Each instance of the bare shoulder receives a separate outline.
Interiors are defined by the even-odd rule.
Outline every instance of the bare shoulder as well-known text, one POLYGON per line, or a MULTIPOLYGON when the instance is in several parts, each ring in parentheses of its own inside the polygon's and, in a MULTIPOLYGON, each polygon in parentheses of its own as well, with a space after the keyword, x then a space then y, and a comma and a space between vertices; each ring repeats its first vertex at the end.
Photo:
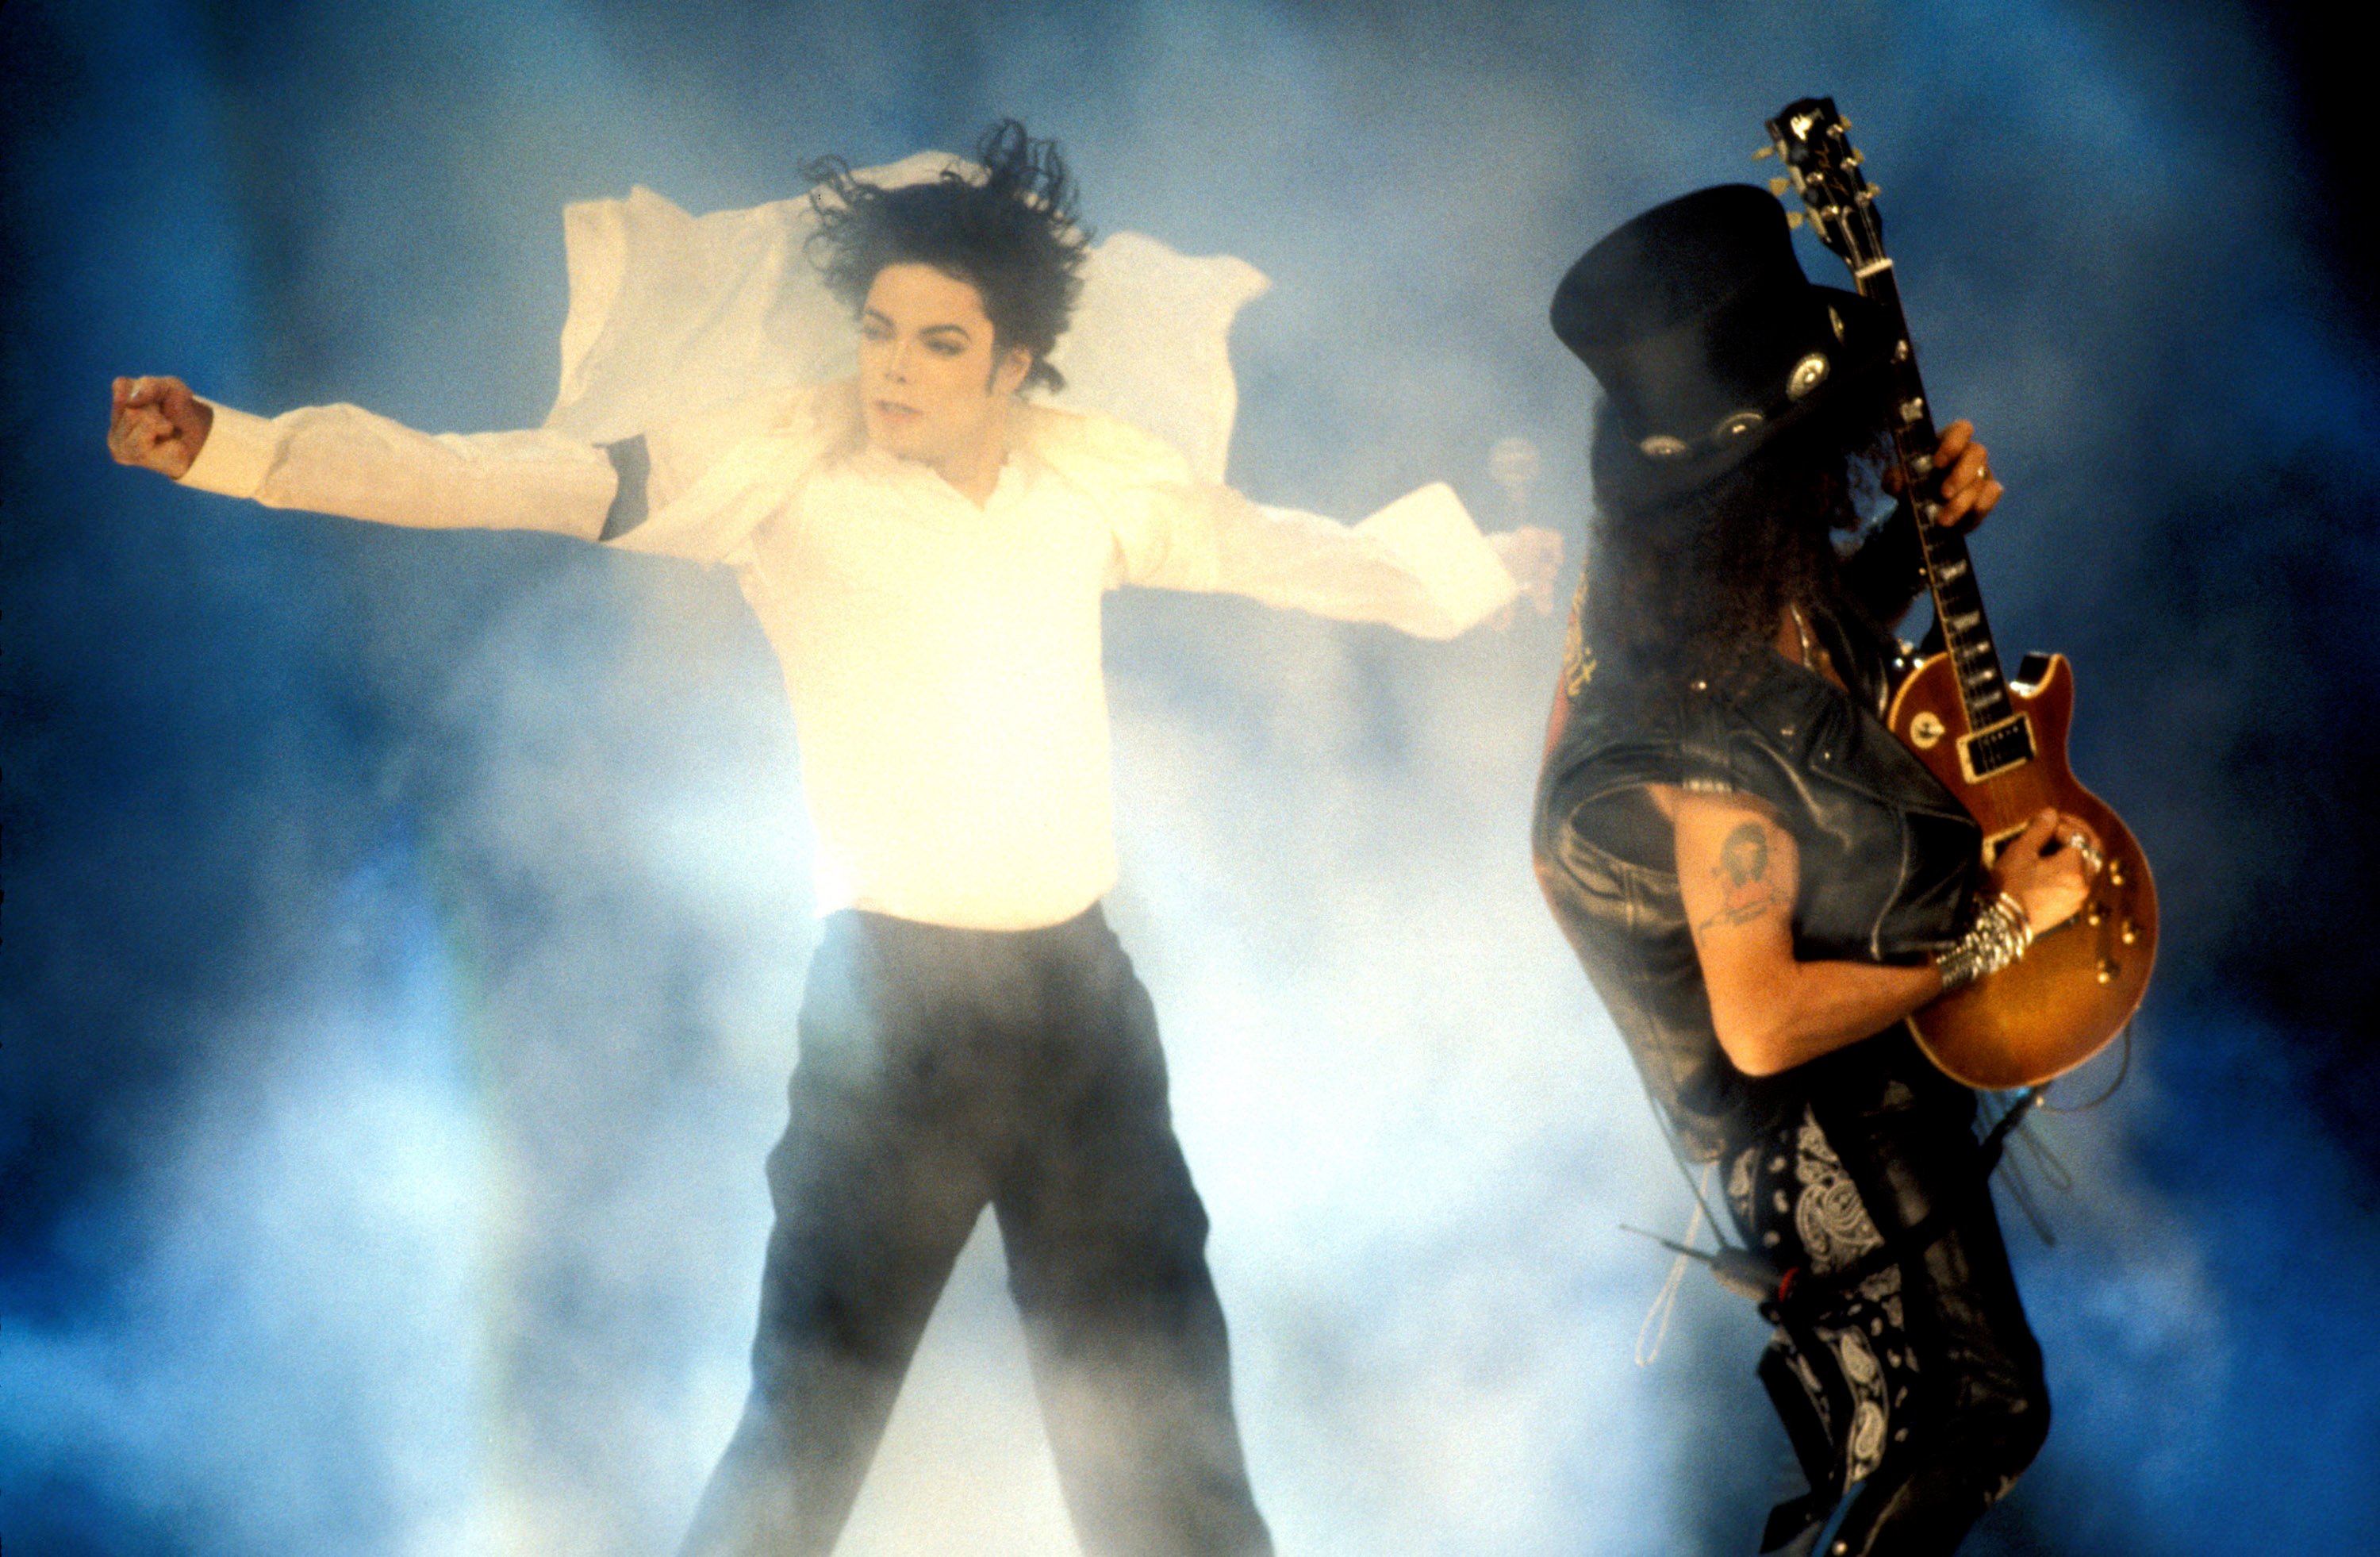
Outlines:
POLYGON ((1775 808, 1761 798, 1742 792, 1694 790, 1675 784, 1647 783, 1641 788, 1657 812, 1682 833, 1690 829, 1698 836, 1727 833, 1742 825, 1755 823, 1781 833, 1785 833, 1775 808))
POLYGON ((1767 802, 1738 793, 1708 793, 1674 789, 1670 803, 1676 843, 1680 888, 1695 937, 1701 942, 1716 931, 1767 924, 1783 925, 1789 920, 1798 884, 1798 853, 1791 836, 1767 802))

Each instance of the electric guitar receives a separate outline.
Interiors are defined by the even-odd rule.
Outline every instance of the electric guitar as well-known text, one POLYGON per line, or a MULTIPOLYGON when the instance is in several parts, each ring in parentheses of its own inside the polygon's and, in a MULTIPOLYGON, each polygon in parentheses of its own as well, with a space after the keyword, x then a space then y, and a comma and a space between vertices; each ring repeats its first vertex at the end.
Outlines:
POLYGON ((2105 864, 2093 879, 2086 906, 2074 918, 2041 935, 2021 960, 1917 1011, 1908 1021, 1925 1052, 1946 1073, 1971 1086, 1990 1090, 2035 1086, 2084 1063, 2120 1032, 2141 1003, 2151 973, 2157 934, 2157 906, 2150 868, 2136 841, 2116 814, 2072 776, 2066 751, 2074 698, 2071 669, 2063 655, 2028 653, 2012 679, 2004 676, 1963 536, 1933 522, 1936 429, 1924 391, 1873 189, 1829 97, 1791 103, 1766 126, 1773 142, 1755 155, 1779 157, 1786 171, 1770 188, 1796 191, 1819 238, 1849 266, 1856 292, 1882 308, 1895 334, 1888 428, 1905 505, 1912 504, 1942 651, 1920 657, 1891 696, 1887 724, 1981 823, 1986 863, 2046 806, 2085 820, 2101 838, 2105 864))

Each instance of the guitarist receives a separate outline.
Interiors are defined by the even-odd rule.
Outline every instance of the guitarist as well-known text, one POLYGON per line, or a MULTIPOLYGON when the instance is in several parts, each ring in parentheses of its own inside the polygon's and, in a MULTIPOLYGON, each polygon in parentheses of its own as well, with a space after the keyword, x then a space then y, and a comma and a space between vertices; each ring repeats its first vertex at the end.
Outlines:
MULTIPOLYGON (((1830 1553, 1947 1553, 2033 1460, 2049 1424, 2041 1357, 2015 1289, 1985 1181, 1999 1141, 1976 1141, 1974 1095, 1928 1064, 1900 1020, 1947 991, 2001 968, 2083 905, 2099 840, 2082 821, 2045 810, 1985 869, 1977 824, 1879 720, 1903 651, 1889 633, 1922 582, 1911 504, 1845 555, 1879 480, 1887 361, 1897 339, 1875 304, 1806 281, 1776 199, 1746 185, 1694 192, 1634 218, 1589 249, 1560 283, 1551 324, 1603 387, 1591 453, 1598 511, 1572 624, 1536 809, 1534 863, 1549 904, 1618 1027, 1682 1157, 1713 1163, 1777 1330, 1759 1369, 1813 1488, 1771 1515, 1763 1550, 1812 1543, 1849 1483, 1864 1481, 1830 1553)), ((1936 452, 1942 524, 1978 522, 2002 493, 1967 422, 1952 422, 1936 452)))

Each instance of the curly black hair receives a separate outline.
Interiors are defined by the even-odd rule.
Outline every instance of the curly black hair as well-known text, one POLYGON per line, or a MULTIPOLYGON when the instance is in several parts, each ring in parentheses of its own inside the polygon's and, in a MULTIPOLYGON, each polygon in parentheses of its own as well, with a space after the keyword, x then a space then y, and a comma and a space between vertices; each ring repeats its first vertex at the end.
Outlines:
POLYGON ((930 182, 888 188, 860 181, 844 159, 828 157, 803 164, 819 225, 808 251, 831 292, 857 314, 879 272, 890 264, 916 262, 930 266, 976 287, 994 330, 996 352, 1021 347, 1034 358, 1025 383, 1062 389, 1063 377, 1047 362, 1078 300, 1090 235, 1075 219, 1075 188, 1054 141, 1033 140, 1013 117, 991 126, 975 148, 981 177, 951 169, 930 182))
MULTIPOLYGON (((1876 489, 1881 454, 1873 423, 1822 414, 1791 430, 1710 484, 1658 505, 1600 507, 1592 528, 1580 626, 1597 663, 1631 691, 1666 698, 1692 680, 1728 686, 1764 653, 1788 604, 1874 617, 1874 608, 1848 580, 1836 541, 1861 527, 1876 489)), ((1608 402, 1597 417, 1595 465, 1622 457, 1624 436, 1608 402)))

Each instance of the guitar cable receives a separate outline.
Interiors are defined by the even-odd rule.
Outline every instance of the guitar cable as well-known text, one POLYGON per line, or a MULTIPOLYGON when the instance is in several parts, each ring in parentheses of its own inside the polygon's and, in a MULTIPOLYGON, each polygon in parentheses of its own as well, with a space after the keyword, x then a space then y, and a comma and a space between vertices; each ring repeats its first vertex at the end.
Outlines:
POLYGON ((2122 1046, 2118 1073, 2115 1077, 2100 1094, 2086 1103, 2064 1107, 2053 1106, 2045 1101, 2037 1105, 2044 1113, 2062 1115, 2087 1113, 2106 1103, 2127 1079, 2133 1054, 2133 1027, 2135 1018, 2128 1018, 2119 1032, 2122 1046))

